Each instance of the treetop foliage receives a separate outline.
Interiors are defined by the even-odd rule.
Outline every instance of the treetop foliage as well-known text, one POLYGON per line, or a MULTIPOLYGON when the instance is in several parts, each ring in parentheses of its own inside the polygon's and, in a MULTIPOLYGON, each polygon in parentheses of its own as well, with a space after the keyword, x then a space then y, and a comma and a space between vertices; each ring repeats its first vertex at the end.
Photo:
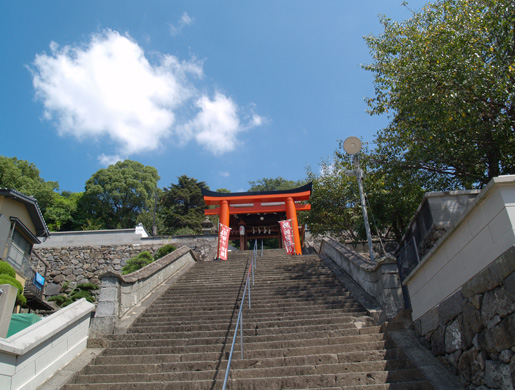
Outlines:
POLYGON ((58 182, 50 181, 46 181, 40 177, 40 172, 33 163, 24 160, 20 160, 15 157, 10 158, 4 156, 0 156, 0 188, 8 188, 17 190, 38 200, 38 204, 43 213, 52 205, 55 198, 56 192, 59 188, 58 182))
POLYGON ((168 188, 164 188, 160 201, 160 213, 164 226, 162 234, 173 234, 181 230, 185 233, 189 232, 194 233, 200 233, 202 228, 202 222, 204 218, 204 210, 206 207, 202 193, 201 188, 210 189, 204 181, 199 181, 186 175, 178 177, 178 184, 171 184, 168 188))
POLYGON ((298 179, 298 181, 288 180, 281 177, 275 178, 263 178, 259 180, 253 181, 249 181, 250 188, 247 192, 258 192, 269 191, 286 190, 296 188, 302 186, 307 183, 298 179))
POLYGON ((84 204, 88 205, 87 214, 93 218, 103 221, 104 228, 127 228, 135 226, 138 215, 143 211, 153 206, 153 202, 158 181, 160 178, 155 167, 145 166, 137 161, 125 160, 98 171, 85 183, 84 204))
POLYGON ((363 67, 374 75, 375 97, 367 99, 370 115, 388 114, 393 115, 390 125, 378 133, 376 155, 381 169, 398 169, 422 176, 422 180, 441 189, 480 187, 497 175, 514 173, 514 117, 515 113, 514 92, 515 63, 514 56, 514 0, 442 0, 426 5, 422 12, 414 13, 409 20, 399 23, 382 16, 384 31, 380 36, 364 37, 375 61, 363 67))

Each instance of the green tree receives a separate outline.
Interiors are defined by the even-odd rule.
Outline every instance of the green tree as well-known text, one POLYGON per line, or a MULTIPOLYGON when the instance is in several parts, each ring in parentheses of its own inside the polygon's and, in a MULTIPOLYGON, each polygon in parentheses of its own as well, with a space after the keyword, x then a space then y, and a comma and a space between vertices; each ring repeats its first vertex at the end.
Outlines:
POLYGON ((77 211, 79 203, 84 193, 72 193, 64 190, 61 194, 54 193, 53 202, 46 210, 44 218, 48 226, 51 231, 60 231, 76 230, 80 226, 84 224, 85 222, 81 220, 77 220, 78 215, 77 211))
POLYGON ((145 166, 137 161, 125 160, 98 171, 86 182, 84 195, 80 202, 80 208, 81 218, 97 228, 129 228, 134 227, 140 214, 152 208, 158 180, 160 179, 156 169, 150 166, 145 166))
POLYGON ((178 178, 178 184, 171 184, 168 188, 164 188, 160 201, 161 209, 161 216, 164 227, 162 234, 174 234, 181 229, 184 233, 189 232, 200 233, 202 228, 202 222, 204 219, 204 210, 206 207, 201 190, 203 188, 210 189, 204 181, 199 181, 186 175, 183 175, 178 178))
MULTIPOLYGON (((322 160, 319 173, 314 173, 308 166, 307 170, 308 180, 313 182, 313 190, 310 200, 311 210, 304 214, 304 221, 309 227, 313 234, 328 234, 343 240, 366 240, 366 235, 360 203, 359 187, 355 176, 349 176, 346 172, 354 169, 353 157, 344 153, 340 143, 334 154, 332 162, 322 160)), ((380 169, 376 162, 377 158, 365 148, 359 155, 359 163, 364 172, 364 189, 368 207, 369 220, 372 234, 384 238, 399 240, 421 201, 425 191, 420 182, 416 178, 399 175, 392 176, 393 171, 387 172, 380 169)))
POLYGON ((385 31, 380 35, 364 37, 375 62, 363 67, 374 74, 375 97, 367 100, 370 115, 392 114, 390 125, 377 134, 376 164, 379 169, 399 171, 402 176, 418 176, 425 187, 440 189, 481 187, 497 175, 514 173, 514 122, 515 112, 514 89, 515 72, 514 30, 515 12, 513 0, 442 0, 426 5, 421 12, 413 13, 411 18, 400 24, 382 16, 381 21, 385 31))
POLYGON ((259 180, 253 181, 249 181, 250 188, 247 192, 260 192, 267 191, 286 190, 296 188, 302 186, 307 183, 300 180, 297 181, 289 180, 280 177, 275 178, 263 178, 259 180))
POLYGON ((55 200, 56 192, 59 188, 58 182, 46 181, 40 177, 40 172, 33 163, 24 160, 20 160, 15 157, 11 157, 0 156, 0 188, 7 188, 16 190, 26 195, 34 197, 38 202, 38 204, 45 218, 47 209, 52 206, 55 200))

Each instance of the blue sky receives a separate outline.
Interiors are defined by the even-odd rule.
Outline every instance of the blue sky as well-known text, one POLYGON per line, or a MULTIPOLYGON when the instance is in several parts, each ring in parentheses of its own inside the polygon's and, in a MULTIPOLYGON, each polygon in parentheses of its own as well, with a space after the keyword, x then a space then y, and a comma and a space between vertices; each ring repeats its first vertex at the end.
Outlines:
MULTIPOLYGON (((364 97, 373 97, 373 76, 359 66, 372 61, 362 36, 382 33, 378 15, 382 14, 399 21, 410 18, 410 11, 401 5, 402 0, 366 0, 362 2, 326 0, 178 1, 10 1, 2 0, 0 19, 0 46, 2 50, 0 65, 1 155, 34 162, 45 180, 59 181, 60 190, 83 191, 85 182, 98 170, 120 159, 128 158, 156 168, 161 176, 160 187, 168 186, 184 174, 206 182, 212 190, 226 188, 235 191, 247 191, 249 181, 280 176, 292 180, 304 179, 306 165, 318 172, 320 160, 332 155, 340 140, 354 135, 369 143, 376 133, 387 124, 388 118, 368 116, 364 97)), ((409 0, 407 6, 419 11, 427 2, 409 0)))

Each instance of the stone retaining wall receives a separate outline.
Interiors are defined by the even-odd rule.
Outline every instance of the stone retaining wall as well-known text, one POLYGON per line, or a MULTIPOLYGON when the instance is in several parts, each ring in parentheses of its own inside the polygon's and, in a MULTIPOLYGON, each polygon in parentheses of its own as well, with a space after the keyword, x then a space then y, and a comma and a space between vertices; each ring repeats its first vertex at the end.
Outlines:
POLYGON ((515 315, 514 294, 514 259, 515 249, 512 247, 479 273, 463 285, 461 289, 415 321, 415 329, 422 343, 428 347, 439 360, 453 372, 467 389, 487 390, 492 389, 514 389, 515 339, 514 319, 515 315))
MULTIPOLYGON (((161 247, 167 244, 172 244, 179 248, 184 245, 188 246, 195 254, 198 260, 210 260, 214 251, 216 255, 216 237, 178 237, 166 239, 149 239, 143 240, 139 244, 89 246, 51 247, 41 247, 34 250, 51 265, 47 271, 45 295, 55 295, 59 293, 60 287, 64 282, 69 282, 72 288, 79 284, 89 282, 101 285, 99 275, 109 272, 118 274, 128 260, 143 251, 148 251, 153 254, 161 247)), ((35 267, 43 274, 43 263, 35 267)))

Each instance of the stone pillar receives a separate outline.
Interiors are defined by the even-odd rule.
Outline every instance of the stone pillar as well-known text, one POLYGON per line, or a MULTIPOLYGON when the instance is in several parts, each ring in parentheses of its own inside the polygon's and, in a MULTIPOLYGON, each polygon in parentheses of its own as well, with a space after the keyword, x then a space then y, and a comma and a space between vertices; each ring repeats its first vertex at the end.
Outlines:
POLYGON ((297 256, 302 254, 298 224, 296 210, 293 198, 290 197, 285 200, 287 218, 291 220, 295 244, 295 252, 297 256))
POLYGON ((101 335, 113 334, 116 325, 119 319, 120 301, 120 291, 121 287, 119 275, 108 272, 101 276, 101 290, 95 316, 91 322, 91 336, 95 337, 101 335))
POLYGON ((17 287, 7 284, 2 284, 0 287, 0 338, 6 338, 9 328, 11 317, 16 300, 18 291, 17 287))

